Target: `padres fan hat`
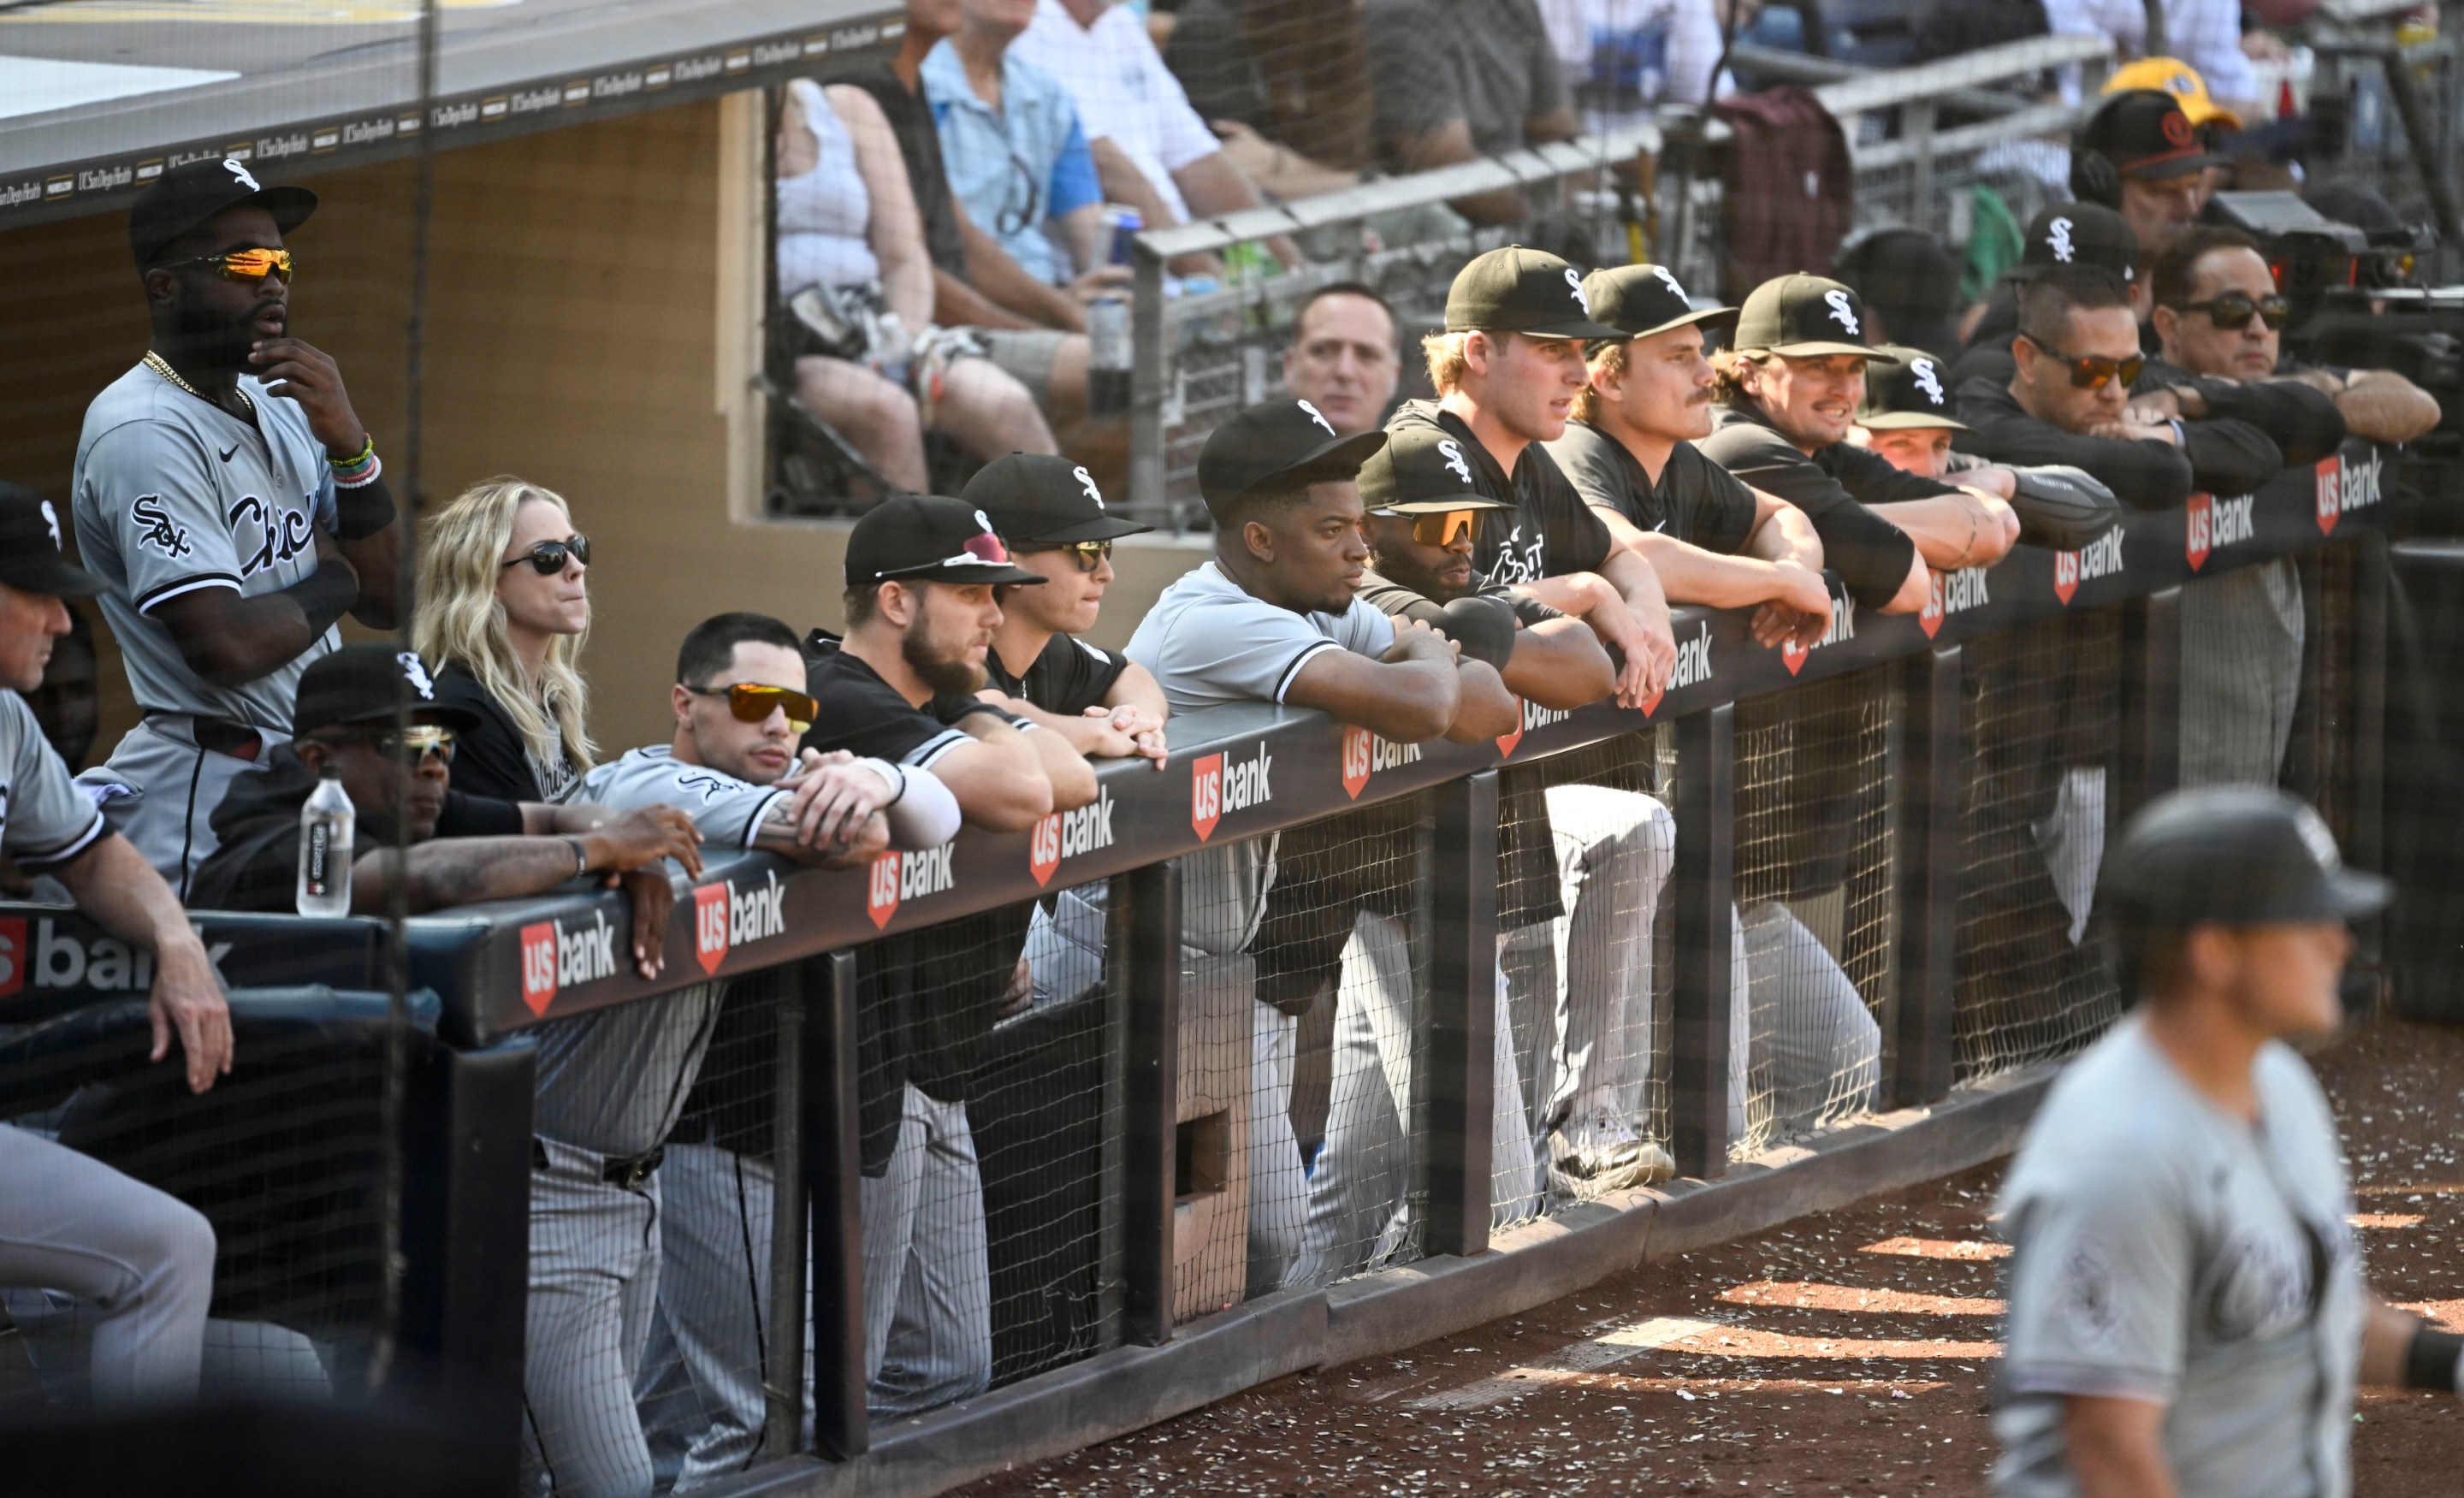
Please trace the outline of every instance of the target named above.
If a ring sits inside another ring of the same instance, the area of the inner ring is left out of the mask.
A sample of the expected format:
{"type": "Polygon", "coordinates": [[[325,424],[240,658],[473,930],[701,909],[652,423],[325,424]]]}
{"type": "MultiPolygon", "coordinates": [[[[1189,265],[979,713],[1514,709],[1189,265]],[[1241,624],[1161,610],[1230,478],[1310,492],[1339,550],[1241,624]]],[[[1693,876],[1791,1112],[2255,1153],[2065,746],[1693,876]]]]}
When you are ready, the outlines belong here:
{"type": "Polygon", "coordinates": [[[2100,92],[2108,95],[2128,91],[2161,91],[2173,97],[2193,128],[2214,122],[2238,131],[2244,123],[2236,112],[2213,101],[2200,73],[2186,63],[2167,56],[2151,56],[2133,61],[2113,71],[2100,92]]]}
{"type": "Polygon", "coordinates": [[[1800,273],[1767,280],[1748,296],[1739,315],[1729,344],[1736,349],[1765,351],[1789,357],[1815,357],[1848,354],[1881,363],[1894,362],[1893,356],[1860,341],[1866,336],[1867,317],[1863,302],[1854,290],[1836,280],[1800,273]]]}
{"type": "Polygon", "coordinates": [[[1971,430],[1953,418],[1947,370],[1936,357],[1922,349],[1887,343],[1881,351],[1899,362],[1897,366],[1869,372],[1865,384],[1865,399],[1854,421],[1869,430],[1925,429],[1971,430]]]}
{"type": "Polygon", "coordinates": [[[2199,143],[2194,126],[2172,95],[2159,90],[2140,89],[2110,95],[2074,139],[2075,150],[2098,152],[2109,160],[2123,178],[2168,179],[2195,172],[2214,163],[2199,143]]]}
{"type": "Polygon", "coordinates": [[[130,244],[140,273],[155,265],[170,243],[227,209],[245,205],[260,206],[269,211],[285,235],[305,222],[318,207],[319,197],[309,188],[289,185],[263,187],[247,165],[229,157],[194,162],[166,169],[132,205],[129,219],[130,244]]]}
{"type": "Polygon", "coordinates": [[[1416,429],[1389,434],[1389,442],[1361,464],[1358,480],[1363,504],[1369,513],[1404,516],[1513,508],[1477,492],[1471,457],[1458,438],[1440,431],[1416,429]]]}
{"type": "MultiPolygon", "coordinates": [[[[1682,326],[1694,325],[1710,330],[1731,327],[1738,319],[1737,309],[1718,306],[1698,311],[1675,275],[1665,267],[1647,263],[1595,270],[1580,283],[1595,319],[1617,329],[1619,341],[1649,337],[1682,326]]],[[[1593,352],[1616,340],[1594,340],[1593,352]]]]}
{"type": "Polygon", "coordinates": [[[1273,479],[1305,482],[1352,480],[1367,458],[1388,443],[1388,434],[1378,430],[1343,437],[1310,402],[1287,399],[1243,409],[1211,432],[1199,454],[1197,476],[1202,499],[1219,520],[1224,518],[1223,508],[1273,479]]]}
{"type": "Polygon", "coordinates": [[[993,521],[993,529],[1013,547],[1057,546],[1085,541],[1106,540],[1153,530],[1148,525],[1110,514],[1098,487],[1086,468],[1064,457],[1015,452],[986,465],[962,489],[959,502],[980,509],[993,521]]]}
{"type": "Polygon", "coordinates": [[[1482,331],[1521,333],[1532,338],[1617,339],[1620,331],[1594,318],[1580,272],[1563,258],[1539,251],[1511,246],[1485,253],[1468,262],[1451,283],[1445,312],[1445,332],[1482,331]]]}
{"type": "Polygon", "coordinates": [[[0,583],[24,592],[55,598],[95,596],[105,590],[104,580],[64,562],[62,555],[63,533],[58,513],[52,502],[29,488],[0,480],[0,583]]]}
{"type": "Polygon", "coordinates": [[[2126,284],[2134,283],[2139,251],[2136,235],[2119,212],[2098,204],[2074,202],[2052,205],[2038,212],[2028,225],[2021,260],[2009,275],[2015,279],[2029,279],[2058,265],[2086,265],[2109,270],[2126,284]]]}
{"type": "Polygon", "coordinates": [[[2360,918],[2386,908],[2392,889],[2382,877],[2343,868],[2333,835],[2309,804],[2278,789],[2257,786],[2206,786],[2166,794],[2135,816],[2104,862],[2103,893],[2122,908],[2117,913],[2155,929],[2176,929],[2201,923],[2250,925],[2360,918]]]}
{"type": "Polygon", "coordinates": [[[909,495],[891,496],[860,518],[849,535],[845,564],[848,586],[862,586],[885,581],[931,581],[957,584],[1041,584],[1046,579],[1012,564],[1007,548],[982,508],[947,496],[909,495]]]}
{"type": "Polygon", "coordinates": [[[294,725],[297,736],[305,738],[319,730],[369,723],[392,724],[398,708],[406,709],[410,723],[467,732],[478,727],[478,713],[436,700],[432,681],[420,656],[385,644],[363,643],[345,646],[309,664],[297,686],[294,725]]]}

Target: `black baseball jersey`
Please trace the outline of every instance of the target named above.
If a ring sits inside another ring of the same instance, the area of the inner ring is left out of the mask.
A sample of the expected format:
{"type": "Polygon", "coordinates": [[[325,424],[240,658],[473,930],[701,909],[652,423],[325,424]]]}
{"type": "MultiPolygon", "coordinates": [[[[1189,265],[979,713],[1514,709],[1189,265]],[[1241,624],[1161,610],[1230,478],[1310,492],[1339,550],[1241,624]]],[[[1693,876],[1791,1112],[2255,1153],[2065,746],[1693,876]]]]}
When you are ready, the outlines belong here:
{"type": "Polygon", "coordinates": [[[1889,603],[1908,578],[1917,554],[1911,539],[1867,507],[1952,495],[1956,488],[1900,470],[1880,455],[1841,441],[1807,455],[1777,431],[1757,405],[1743,402],[1715,408],[1715,430],[1698,446],[1704,454],[1739,479],[1793,505],[1806,514],[1823,542],[1825,566],[1840,575],[1858,605],[1876,609],[1889,603]]]}
{"type": "Polygon", "coordinates": [[[1096,648],[1070,634],[1054,634],[1022,677],[1010,674],[996,650],[988,651],[985,666],[990,685],[1012,698],[1022,699],[1045,712],[1064,716],[1079,716],[1089,707],[1103,706],[1109,694],[1131,664],[1127,656],[1096,648]]]}
{"type": "Polygon", "coordinates": [[[1410,401],[1400,406],[1387,423],[1387,430],[1434,430],[1456,439],[1474,468],[1476,488],[1485,496],[1516,506],[1511,517],[1497,513],[1483,519],[1473,556],[1474,574],[1485,585],[1503,586],[1600,568],[1616,549],[1611,535],[1541,444],[1527,445],[1509,477],[1476,438],[1467,423],[1432,401],[1410,401]]]}
{"type": "Polygon", "coordinates": [[[1614,437],[1576,420],[1547,449],[1581,497],[1593,507],[1614,511],[1643,531],[1656,532],[1717,554],[1734,555],[1742,551],[1754,531],[1757,507],[1751,489],[1687,442],[1676,442],[1657,484],[1631,451],[1614,437]]]}

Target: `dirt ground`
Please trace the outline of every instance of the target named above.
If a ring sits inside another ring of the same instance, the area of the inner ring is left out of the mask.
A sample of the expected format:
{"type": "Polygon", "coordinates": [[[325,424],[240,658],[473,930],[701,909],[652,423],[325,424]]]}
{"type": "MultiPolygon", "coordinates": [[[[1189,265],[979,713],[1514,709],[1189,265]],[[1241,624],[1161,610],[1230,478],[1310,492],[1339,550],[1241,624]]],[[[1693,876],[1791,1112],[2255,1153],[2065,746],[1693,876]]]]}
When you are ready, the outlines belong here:
{"type": "MultiPolygon", "coordinates": [[[[1999,1164],[1626,1274],[1522,1315],[1387,1357],[1288,1377],[1151,1429],[963,1489],[981,1498],[998,1495],[1712,1492],[1985,1495],[1991,1450],[1989,1380],[1998,1347],[2002,1258],[1988,1220],[1999,1164]]],[[[2464,1332],[2464,1287],[2455,1247],[2464,1237],[2464,1177],[2454,1118],[2464,1091],[2464,1029],[2369,1021],[2314,1058],[2343,1124],[2370,1277],[2384,1292],[2464,1332]]],[[[2464,1413],[2452,1399],[2428,1394],[2365,1397],[2354,1436],[2356,1493],[2367,1498],[2453,1493],[2464,1458],[2464,1413]]]]}

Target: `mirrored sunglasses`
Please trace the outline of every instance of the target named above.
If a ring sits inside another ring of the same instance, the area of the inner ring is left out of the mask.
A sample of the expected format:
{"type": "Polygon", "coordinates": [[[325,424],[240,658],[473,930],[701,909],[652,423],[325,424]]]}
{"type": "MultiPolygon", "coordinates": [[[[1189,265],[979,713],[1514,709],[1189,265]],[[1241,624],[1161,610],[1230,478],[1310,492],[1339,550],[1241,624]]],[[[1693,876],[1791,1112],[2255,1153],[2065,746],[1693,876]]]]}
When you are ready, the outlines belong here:
{"type": "Polygon", "coordinates": [[[715,688],[688,685],[687,690],[696,695],[727,699],[732,716],[741,722],[757,724],[766,722],[774,712],[783,711],[791,732],[801,737],[818,717],[818,701],[805,693],[778,687],[741,683],[722,688],[715,688]]]}
{"type": "Polygon", "coordinates": [[[252,282],[261,281],[271,274],[287,286],[294,278],[295,263],[292,252],[282,249],[249,248],[165,263],[156,268],[169,269],[209,265],[217,268],[223,276],[235,281],[252,282]]]}
{"type": "Polygon", "coordinates": [[[1417,543],[1441,547],[1451,545],[1458,537],[1476,539],[1480,512],[1472,509],[1416,515],[1413,518],[1412,536],[1417,543]]]}

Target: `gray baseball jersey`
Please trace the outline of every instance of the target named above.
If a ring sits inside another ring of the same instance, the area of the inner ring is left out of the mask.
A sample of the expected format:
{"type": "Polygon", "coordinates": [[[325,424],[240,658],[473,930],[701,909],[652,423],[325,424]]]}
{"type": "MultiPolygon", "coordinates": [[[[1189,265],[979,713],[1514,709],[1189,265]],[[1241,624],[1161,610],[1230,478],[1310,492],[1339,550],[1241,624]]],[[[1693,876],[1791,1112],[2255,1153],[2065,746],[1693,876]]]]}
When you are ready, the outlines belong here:
{"type": "Polygon", "coordinates": [[[2000,1493],[2050,1498],[2079,1491],[2065,1464],[2064,1396],[2125,1397],[2165,1404],[2164,1449],[2181,1491],[2252,1498],[2340,1498],[2349,1490],[2349,1433],[2365,1311],[2365,1289],[2346,1217],[2350,1204],[2332,1115],[2309,1068],[2290,1047],[2272,1042],[2256,1058],[2259,1122],[2246,1128],[2196,1092],[2132,1017],[2072,1064],[2054,1086],[2002,1189],[2003,1232],[2013,1244],[2001,1402],[1993,1420],[2005,1452],[1993,1474],[2000,1493]]]}
{"type": "MultiPolygon", "coordinates": [[[[539,1135],[604,1155],[625,1157],[642,1154],[664,1141],[676,1122],[709,1042],[724,983],[706,981],[666,995],[543,1024],[532,1032],[538,1052],[535,1126],[539,1135]]],[[[665,745],[633,750],[585,775],[578,800],[624,810],[658,805],[674,805],[691,815],[713,855],[750,848],[770,805],[789,792],[756,786],[716,770],[678,763],[665,745]]],[[[669,962],[690,961],[690,954],[670,952],[669,962]]]]}
{"type": "Polygon", "coordinates": [[[1297,613],[1246,593],[1211,560],[1168,585],[1134,631],[1125,653],[1158,678],[1175,715],[1233,702],[1282,702],[1299,670],[1324,650],[1348,650],[1376,658],[1395,644],[1392,619],[1356,596],[1343,614],[1297,613]]]}
{"type": "Polygon", "coordinates": [[[288,665],[235,688],[210,686],[188,667],[169,630],[151,611],[170,599],[204,589],[228,588],[252,597],[290,587],[317,571],[312,524],[336,527],[335,488],[325,455],[296,401],[266,395],[260,382],[244,376],[238,386],[254,402],[258,423],[252,425],[174,386],[141,363],[105,388],[88,407],[75,464],[73,511],[83,564],[109,583],[100,604],[121,650],[137,702],[146,711],[209,716],[288,733],[297,681],[308,664],[341,645],[335,628],[288,665]]]}
{"type": "Polygon", "coordinates": [[[21,867],[38,870],[66,861],[86,849],[106,830],[106,823],[92,800],[78,790],[64,765],[45,738],[30,708],[15,692],[0,691],[0,845],[21,867]]]}

